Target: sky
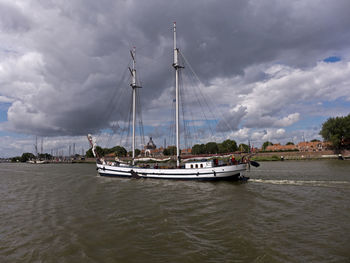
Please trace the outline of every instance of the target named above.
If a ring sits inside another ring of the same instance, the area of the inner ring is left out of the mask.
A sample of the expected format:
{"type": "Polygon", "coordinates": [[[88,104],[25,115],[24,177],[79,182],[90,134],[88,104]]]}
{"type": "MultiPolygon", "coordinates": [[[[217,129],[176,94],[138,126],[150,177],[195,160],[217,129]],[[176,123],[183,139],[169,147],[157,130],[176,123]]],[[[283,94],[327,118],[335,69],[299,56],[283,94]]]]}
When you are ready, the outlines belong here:
{"type": "MultiPolygon", "coordinates": [[[[230,139],[259,146],[266,140],[283,143],[290,141],[296,143],[303,140],[322,139],[319,134],[323,122],[331,117],[348,115],[350,111],[350,16],[350,0],[335,0],[281,1],[273,0],[199,0],[186,1],[150,0],[59,0],[0,0],[0,157],[8,157],[34,151],[35,136],[44,139],[44,152],[68,151],[68,146],[75,144],[76,152],[86,151],[89,147],[86,135],[91,132],[103,148],[121,144],[122,125],[126,122],[131,92],[129,84],[130,49],[136,46],[136,61],[138,81],[142,88],[139,92],[146,143],[150,135],[158,146],[172,142],[170,125],[174,92],[174,71],[172,67],[173,21],[177,26],[178,46],[186,64],[183,71],[188,93],[182,101],[187,101],[185,116],[191,116],[189,123],[197,127],[197,135],[193,136],[191,144],[230,139]],[[195,72],[195,81],[184,72],[195,72]],[[211,112],[212,116],[203,114],[203,107],[211,112]],[[203,98],[202,107],[197,106],[198,98],[203,98]],[[205,124],[212,124],[211,130],[205,124]]],[[[137,148],[142,147],[140,139],[137,148]]]]}

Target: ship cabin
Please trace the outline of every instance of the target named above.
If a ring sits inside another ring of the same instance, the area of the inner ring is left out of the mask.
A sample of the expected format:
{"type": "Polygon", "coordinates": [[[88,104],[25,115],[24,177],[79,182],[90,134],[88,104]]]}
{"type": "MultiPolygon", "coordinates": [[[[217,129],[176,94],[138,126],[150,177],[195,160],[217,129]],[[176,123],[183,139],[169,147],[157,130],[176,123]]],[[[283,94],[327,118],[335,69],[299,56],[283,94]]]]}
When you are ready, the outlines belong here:
{"type": "Polygon", "coordinates": [[[187,169],[204,168],[210,168],[214,167],[214,163],[211,159],[211,161],[201,161],[189,162],[185,164],[185,168],[187,169]]]}

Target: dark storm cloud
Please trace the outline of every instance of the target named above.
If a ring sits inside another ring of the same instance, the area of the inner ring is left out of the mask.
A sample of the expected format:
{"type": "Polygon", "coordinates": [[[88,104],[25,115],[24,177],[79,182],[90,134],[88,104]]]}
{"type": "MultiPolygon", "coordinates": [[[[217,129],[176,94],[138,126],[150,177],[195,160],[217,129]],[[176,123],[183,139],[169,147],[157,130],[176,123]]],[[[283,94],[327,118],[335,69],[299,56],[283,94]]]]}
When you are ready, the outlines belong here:
{"type": "MultiPolygon", "coordinates": [[[[127,104],[130,96],[129,78],[126,69],[130,62],[129,49],[136,45],[138,73],[143,86],[142,95],[144,117],[153,105],[159,105],[159,111],[163,110],[162,102],[156,103],[165,91],[170,91],[173,85],[172,54],[172,22],[176,20],[178,29],[178,43],[181,51],[191,63],[202,82],[209,85],[216,78],[231,78],[237,75],[244,76],[246,68],[264,63],[283,63],[293,67],[309,67],[335,51],[347,50],[350,40],[348,11],[350,7],[350,1],[323,1],[321,6],[318,1],[213,1],[209,0],[199,1],[108,1],[38,1],[31,5],[16,6],[8,4],[0,4],[0,10],[9,10],[0,20],[2,25],[6,27],[8,32],[22,30],[21,39],[26,47],[23,56],[17,56],[4,63],[11,68],[2,80],[1,95],[7,96],[15,101],[9,109],[9,123],[5,126],[12,131],[46,135],[77,135],[96,131],[107,126],[108,121],[119,120],[129,108],[127,104]],[[12,91],[18,87],[18,93],[12,91]]],[[[258,71],[247,77],[246,82],[260,81],[267,76],[263,73],[258,71]]],[[[240,112],[231,118],[236,129],[245,113],[240,112]]],[[[217,101],[224,98],[216,96],[217,101]]],[[[219,130],[225,130],[219,125],[219,130]]]]}
{"type": "Polygon", "coordinates": [[[1,16],[0,21],[0,28],[2,32],[24,32],[29,30],[31,25],[31,23],[27,16],[20,10],[17,8],[12,4],[7,4],[0,2],[0,12],[1,16]]]}

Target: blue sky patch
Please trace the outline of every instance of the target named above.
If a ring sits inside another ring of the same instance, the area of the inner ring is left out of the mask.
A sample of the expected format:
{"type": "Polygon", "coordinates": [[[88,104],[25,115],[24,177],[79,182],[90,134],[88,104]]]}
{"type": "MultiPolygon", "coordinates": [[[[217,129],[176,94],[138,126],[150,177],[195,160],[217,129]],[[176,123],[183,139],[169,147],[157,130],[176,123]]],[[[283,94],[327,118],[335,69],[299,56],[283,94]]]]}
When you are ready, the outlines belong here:
{"type": "Polygon", "coordinates": [[[326,58],[322,61],[329,63],[334,63],[342,60],[341,59],[339,56],[331,56],[326,58]]]}
{"type": "Polygon", "coordinates": [[[286,131],[296,131],[301,130],[310,129],[314,127],[319,127],[321,128],[323,122],[324,122],[329,118],[325,116],[304,116],[306,117],[302,118],[297,122],[290,126],[285,128],[286,131]]]}
{"type": "Polygon", "coordinates": [[[9,103],[0,103],[0,122],[8,121],[7,120],[7,114],[8,108],[9,108],[11,104],[9,103]]]}

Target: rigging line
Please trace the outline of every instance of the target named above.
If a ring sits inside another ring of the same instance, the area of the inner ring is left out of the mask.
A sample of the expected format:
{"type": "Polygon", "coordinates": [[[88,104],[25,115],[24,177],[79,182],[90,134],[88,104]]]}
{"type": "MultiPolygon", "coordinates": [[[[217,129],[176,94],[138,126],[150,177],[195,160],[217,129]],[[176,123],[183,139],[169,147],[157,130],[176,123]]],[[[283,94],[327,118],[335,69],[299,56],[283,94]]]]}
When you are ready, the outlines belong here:
{"type": "MultiPolygon", "coordinates": [[[[206,121],[206,123],[209,128],[211,134],[214,135],[214,132],[210,121],[209,119],[211,118],[208,118],[206,112],[208,112],[208,110],[207,109],[209,109],[209,112],[212,112],[212,110],[210,110],[210,108],[199,88],[196,83],[197,82],[193,80],[194,86],[193,84],[194,89],[192,89],[194,96],[197,100],[198,105],[199,105],[202,110],[201,113],[204,118],[206,121]],[[195,92],[196,89],[198,89],[201,96],[207,107],[208,108],[206,109],[205,109],[200,99],[195,92]]],[[[194,79],[188,73],[187,75],[189,80],[192,79],[194,79]]],[[[181,58],[182,58],[184,62],[186,62],[185,58],[181,53],[181,58]]],[[[215,119],[214,117],[213,115],[213,119],[215,119]]],[[[193,73],[192,73],[193,75],[195,74],[193,73]]],[[[190,64],[189,66],[191,67],[190,64]]]]}
{"type": "Polygon", "coordinates": [[[206,124],[209,128],[211,134],[213,137],[215,133],[214,130],[215,130],[212,126],[210,119],[216,120],[215,119],[214,111],[211,108],[209,104],[207,102],[204,95],[203,94],[198,83],[193,77],[193,75],[189,76],[189,78],[192,79],[193,83],[196,83],[192,86],[194,87],[193,90],[194,94],[196,91],[199,95],[198,97],[196,93],[195,96],[197,100],[199,105],[202,109],[202,112],[205,118],[206,122],[206,124]],[[207,112],[209,112],[209,114],[212,114],[210,118],[210,116],[207,116],[207,112]],[[204,102],[204,106],[202,102],[202,100],[204,102]]]}
{"type": "MultiPolygon", "coordinates": [[[[188,129],[188,136],[191,142],[190,141],[190,145],[193,145],[193,140],[197,140],[198,138],[197,134],[198,132],[195,127],[195,119],[191,107],[186,107],[186,112],[189,112],[190,118],[190,120],[186,122],[188,129]],[[190,124],[192,123],[193,125],[190,124]],[[191,131],[192,129],[192,133],[191,131]]],[[[191,98],[195,97],[193,96],[192,95],[191,90],[187,85],[183,85],[184,91],[183,93],[188,95],[187,96],[185,96],[184,104],[188,104],[187,103],[186,97],[189,99],[189,103],[191,103],[191,98]]],[[[185,76],[186,78],[186,75],[185,76]]]]}
{"type": "MultiPolygon", "coordinates": [[[[120,105],[118,103],[121,98],[122,97],[118,96],[117,99],[116,103],[114,103],[114,100],[117,94],[118,90],[119,89],[114,89],[114,93],[113,91],[111,98],[107,104],[107,109],[109,112],[109,113],[105,115],[105,120],[108,121],[112,114],[115,110],[112,106],[114,104],[120,105]]],[[[125,78],[127,71],[128,67],[126,67],[119,82],[118,81],[117,87],[120,87],[125,78]]]]}
{"type": "MultiPolygon", "coordinates": [[[[116,123],[111,123],[110,126],[111,131],[112,129],[112,134],[109,134],[108,139],[106,143],[106,147],[110,144],[111,140],[114,135],[116,131],[121,130],[121,127],[118,120],[117,119],[116,123]],[[115,129],[113,128],[118,127],[120,128],[115,129]]],[[[123,98],[126,93],[127,88],[122,88],[117,101],[115,104],[119,106],[122,104],[118,102],[123,98]]],[[[117,110],[113,109],[112,110],[110,114],[111,115],[117,110]]],[[[122,112],[120,109],[118,112],[122,112]]],[[[110,119],[111,117],[107,118],[110,119]]],[[[122,130],[121,132],[123,132],[122,130]]]]}
{"type": "Polygon", "coordinates": [[[176,145],[175,135],[176,131],[176,127],[174,123],[175,123],[176,116],[175,103],[176,105],[174,98],[172,101],[171,114],[171,118],[172,118],[170,123],[169,124],[169,144],[172,145],[176,145]]]}
{"type": "MultiPolygon", "coordinates": [[[[206,109],[204,104],[203,106],[202,99],[201,101],[200,96],[197,96],[197,93],[195,96],[199,105],[201,109],[201,112],[204,117],[205,121],[205,126],[209,128],[209,131],[212,136],[214,136],[215,132],[214,131],[215,129],[213,128],[211,123],[211,119],[214,119],[214,116],[207,116],[207,112],[211,113],[211,114],[213,113],[207,105],[206,109]],[[209,108],[209,112],[208,110],[209,108]]],[[[195,92],[197,91],[201,96],[201,92],[199,88],[198,90],[198,86],[194,85],[194,87],[193,91],[195,92]]]]}
{"type": "MultiPolygon", "coordinates": [[[[125,138],[125,143],[127,143],[127,139],[124,137],[127,130],[126,123],[127,123],[127,119],[131,117],[129,116],[130,112],[130,109],[124,116],[125,116],[124,120],[122,120],[123,125],[120,125],[119,122],[121,122],[117,120],[117,124],[120,128],[119,127],[120,132],[119,137],[119,144],[120,146],[124,143],[123,142],[125,138]]],[[[122,89],[122,94],[119,96],[119,100],[121,100],[125,98],[127,93],[130,99],[130,92],[129,94],[130,89],[130,85],[125,85],[125,88],[122,89]]],[[[132,94],[131,96],[131,100],[128,105],[130,106],[128,107],[132,107],[132,94]]],[[[120,103],[117,104],[121,106],[126,104],[120,102],[120,103]]],[[[119,112],[124,112],[126,113],[123,109],[119,109],[119,112]]],[[[129,80],[128,83],[131,83],[131,79],[130,81],[131,76],[129,76],[129,80]]],[[[130,59],[129,65],[127,66],[130,66],[131,62],[131,60],[130,59]]],[[[122,116],[119,116],[120,119],[122,116]]],[[[127,67],[127,68],[128,69],[129,67],[127,67]]]]}
{"type": "MultiPolygon", "coordinates": [[[[185,112],[185,103],[184,96],[183,92],[180,92],[180,102],[182,113],[183,124],[184,138],[184,145],[187,150],[188,147],[188,133],[186,125],[185,112]]],[[[182,74],[180,73],[182,72],[180,69],[179,80],[179,87],[184,87],[183,82],[182,74]]],[[[181,91],[184,91],[184,89],[181,89],[181,91]]]]}
{"type": "MultiPolygon", "coordinates": [[[[194,75],[199,83],[204,86],[204,85],[200,80],[198,76],[195,72],[190,64],[185,57],[183,53],[179,52],[183,58],[186,63],[189,67],[191,71],[194,75]]],[[[224,122],[227,126],[227,127],[233,131],[234,130],[226,120],[223,113],[219,109],[219,112],[224,122]]],[[[204,96],[200,90],[199,88],[199,90],[201,95],[206,103],[208,107],[211,112],[213,112],[216,110],[213,110],[207,102],[204,96]]],[[[218,121],[214,121],[217,123],[218,123],[218,121]]]]}
{"type": "MultiPolygon", "coordinates": [[[[193,131],[194,136],[197,133],[195,128],[194,125],[190,125],[190,123],[191,122],[187,121],[187,125],[189,128],[187,130],[189,135],[188,136],[190,140],[193,140],[191,132],[191,128],[193,131]]],[[[184,91],[183,93],[186,94],[188,94],[188,96],[186,96],[190,101],[191,103],[191,98],[195,97],[193,95],[192,97],[191,89],[186,86],[188,85],[183,85],[184,91]]],[[[191,120],[193,124],[195,123],[194,121],[193,112],[191,108],[192,107],[186,107],[186,112],[188,112],[189,110],[190,114],[191,120]]],[[[186,104],[187,102],[188,101],[183,102],[186,104]]],[[[187,77],[186,75],[183,77],[187,77]]],[[[185,99],[186,101],[186,98],[185,99]]]]}
{"type": "Polygon", "coordinates": [[[125,117],[124,122],[123,120],[124,127],[123,125],[122,132],[120,137],[120,141],[119,145],[127,145],[127,131],[129,134],[130,122],[131,121],[127,121],[131,119],[131,113],[130,113],[132,109],[132,93],[129,98],[129,109],[128,113],[125,117]]]}
{"type": "MultiPolygon", "coordinates": [[[[197,97],[196,94],[194,96],[198,104],[202,110],[200,112],[202,116],[205,120],[206,125],[207,125],[212,136],[214,135],[214,132],[212,126],[211,126],[209,118],[208,118],[206,113],[207,111],[201,101],[198,95],[197,97]]],[[[194,89],[192,89],[193,91],[194,93],[196,89],[198,89],[197,85],[193,85],[194,89]]],[[[209,107],[209,112],[212,112],[209,107]]],[[[199,93],[201,93],[200,91],[199,89],[199,93]]]]}
{"type": "MultiPolygon", "coordinates": [[[[122,73],[121,77],[116,86],[118,88],[113,89],[113,91],[112,96],[109,96],[110,99],[108,103],[107,104],[105,112],[107,113],[103,114],[102,115],[102,123],[106,123],[110,118],[114,110],[112,106],[115,99],[117,97],[117,102],[118,102],[121,97],[122,96],[117,96],[117,93],[120,89],[123,93],[123,89],[121,87],[125,79],[128,67],[127,66],[124,70],[123,75],[122,73]]],[[[99,140],[101,136],[102,132],[102,130],[100,130],[100,131],[96,137],[97,137],[97,140],[99,140]]],[[[117,104],[119,103],[114,103],[116,104],[119,105],[117,104]]]]}
{"type": "MultiPolygon", "coordinates": [[[[191,120],[193,122],[194,122],[193,113],[191,109],[191,107],[187,107],[187,99],[188,99],[192,98],[191,94],[188,89],[187,85],[183,84],[183,94],[187,95],[185,97],[184,95],[183,103],[186,107],[186,113],[189,112],[190,114],[190,120],[186,120],[187,129],[188,135],[188,137],[191,142],[190,144],[192,145],[192,140],[193,140],[192,136],[191,129],[195,132],[193,125],[190,125],[191,120]]],[[[186,77],[186,74],[185,76],[181,75],[181,77],[186,77]]],[[[185,83],[185,81],[182,82],[185,83]]]]}
{"type": "Polygon", "coordinates": [[[126,147],[130,149],[131,144],[131,140],[130,136],[131,130],[132,114],[132,110],[133,106],[132,101],[132,93],[131,96],[131,100],[129,112],[128,128],[128,132],[126,138],[126,144],[125,142],[126,147]]]}
{"type": "Polygon", "coordinates": [[[142,117],[142,105],[140,99],[140,94],[139,96],[140,91],[138,90],[137,90],[136,94],[137,106],[138,104],[137,110],[138,108],[139,129],[141,144],[142,145],[144,145],[145,144],[144,137],[143,120],[142,117]]]}

